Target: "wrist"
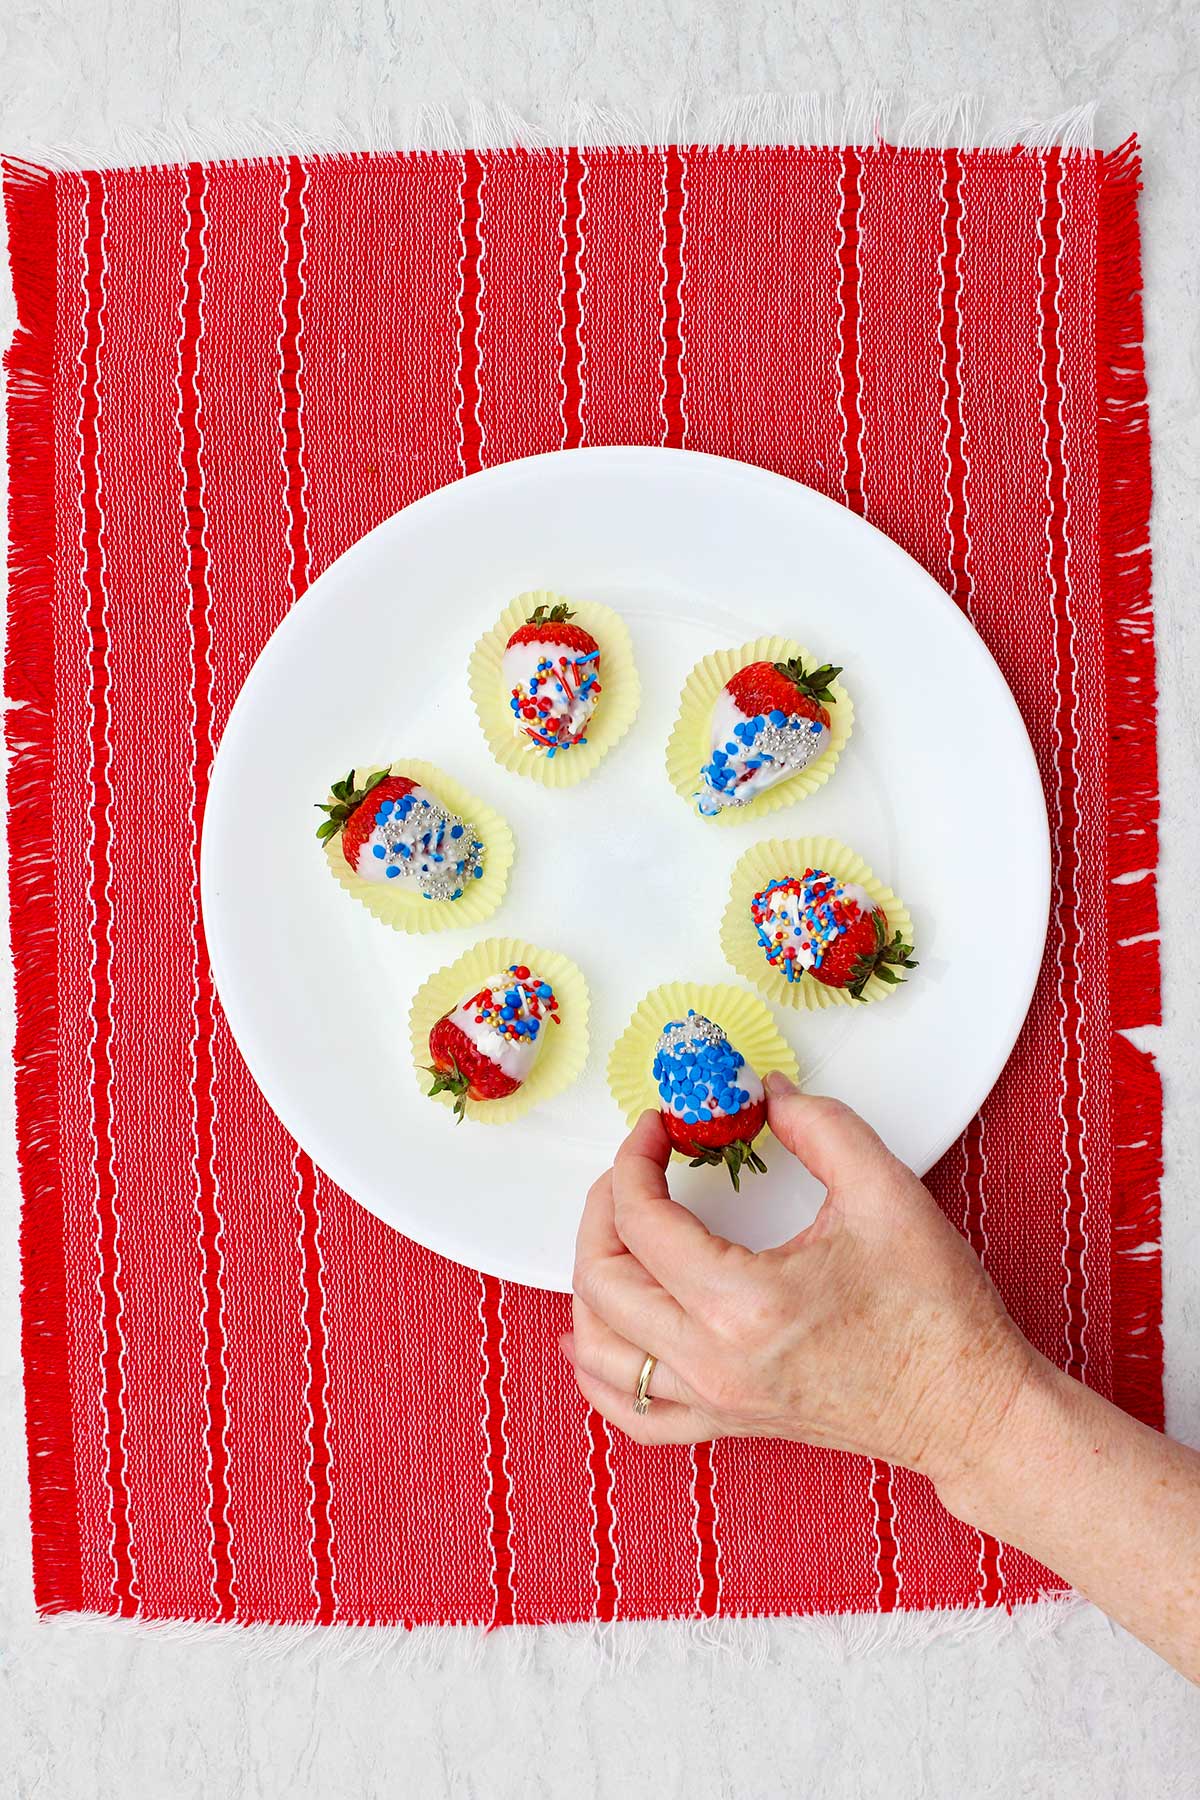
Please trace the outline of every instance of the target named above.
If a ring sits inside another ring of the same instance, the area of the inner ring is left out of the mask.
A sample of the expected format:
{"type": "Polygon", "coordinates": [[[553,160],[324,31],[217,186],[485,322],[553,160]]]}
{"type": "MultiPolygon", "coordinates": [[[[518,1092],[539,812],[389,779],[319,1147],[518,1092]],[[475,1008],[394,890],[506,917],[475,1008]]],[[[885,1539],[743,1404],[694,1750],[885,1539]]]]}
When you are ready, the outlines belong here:
{"type": "Polygon", "coordinates": [[[990,1408],[978,1431],[965,1436],[959,1461],[933,1482],[939,1498],[948,1511],[966,1523],[1008,1541],[1020,1542],[1023,1522],[1031,1501],[1057,1491],[1073,1451],[1075,1416],[1092,1396],[1022,1340],[1023,1355],[1016,1366],[1008,1391],[990,1408]]]}

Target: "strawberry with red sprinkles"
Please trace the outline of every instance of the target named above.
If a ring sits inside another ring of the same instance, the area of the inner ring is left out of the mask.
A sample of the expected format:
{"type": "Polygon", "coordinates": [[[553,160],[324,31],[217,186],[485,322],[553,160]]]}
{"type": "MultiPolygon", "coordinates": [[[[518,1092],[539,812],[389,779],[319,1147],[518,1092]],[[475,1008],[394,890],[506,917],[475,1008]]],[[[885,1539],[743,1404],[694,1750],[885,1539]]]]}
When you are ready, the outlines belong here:
{"type": "Polygon", "coordinates": [[[559,1004],[552,985],[522,963],[491,977],[435,1022],[429,1036],[430,1065],[426,1071],[433,1076],[430,1098],[446,1092],[454,1097],[455,1118],[462,1120],[468,1101],[487,1102],[515,1094],[528,1078],[543,1047],[545,1024],[560,1024],[559,1004]]]}
{"type": "Polygon", "coordinates": [[[601,692],[599,674],[600,648],[593,634],[574,621],[575,614],[565,602],[537,605],[526,621],[510,635],[501,661],[515,731],[549,758],[587,743],[588,727],[601,692]]]}
{"type": "Polygon", "coordinates": [[[886,911],[859,884],[842,881],[825,870],[808,868],[801,877],[786,876],[772,881],[754,895],[749,906],[759,944],[769,965],[793,984],[806,975],[828,987],[848,990],[854,1000],[865,1000],[867,986],[875,976],[889,986],[904,980],[895,970],[915,968],[911,944],[905,943],[898,931],[890,937],[886,911]]]}

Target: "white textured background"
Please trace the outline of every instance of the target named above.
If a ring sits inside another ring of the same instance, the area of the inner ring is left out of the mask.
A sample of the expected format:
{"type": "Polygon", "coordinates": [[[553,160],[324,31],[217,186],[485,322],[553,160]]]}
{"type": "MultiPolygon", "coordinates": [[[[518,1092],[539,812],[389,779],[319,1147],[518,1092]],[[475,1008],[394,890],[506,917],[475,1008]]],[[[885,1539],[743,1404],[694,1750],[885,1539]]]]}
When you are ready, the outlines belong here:
{"type": "MultiPolygon", "coordinates": [[[[667,1629],[628,1630],[617,1642],[637,1664],[617,1669],[567,1632],[508,1634],[485,1644],[430,1632],[403,1651],[377,1643],[344,1660],[344,1643],[165,1636],[103,1626],[34,1622],[31,1599],[17,1330],[16,1189],[9,1087],[0,1092],[0,1510],[0,1794],[61,1800],[193,1796],[463,1796],[834,1796],[1171,1800],[1200,1793],[1200,1695],[1091,1609],[906,1648],[894,1635],[865,1653],[829,1624],[743,1628],[737,1653],[703,1650],[667,1629]]],[[[985,100],[985,128],[1099,99],[1098,142],[1114,144],[1136,127],[1146,147],[1143,222],[1156,481],[1154,531],[1162,700],[1166,1026],[1155,1038],[1167,1086],[1166,1285],[1169,1426],[1200,1444],[1200,1165],[1194,1125],[1200,1058],[1193,948],[1200,842],[1195,826],[1200,640],[1196,544],[1200,97],[1194,15],[1188,0],[893,0],[829,7],[807,0],[391,0],[0,0],[0,147],[77,146],[93,158],[129,159],[129,133],[186,125],[210,148],[241,146],[252,123],[322,139],[342,120],[359,134],[403,129],[419,103],[448,103],[465,123],[471,95],[542,118],[567,99],[604,103],[644,118],[685,84],[700,100],[877,84],[906,105],[966,90],[985,100]]],[[[11,999],[3,981],[4,1037],[11,1038],[11,999]]],[[[11,296],[3,292],[0,326],[11,329],[11,296]]]]}

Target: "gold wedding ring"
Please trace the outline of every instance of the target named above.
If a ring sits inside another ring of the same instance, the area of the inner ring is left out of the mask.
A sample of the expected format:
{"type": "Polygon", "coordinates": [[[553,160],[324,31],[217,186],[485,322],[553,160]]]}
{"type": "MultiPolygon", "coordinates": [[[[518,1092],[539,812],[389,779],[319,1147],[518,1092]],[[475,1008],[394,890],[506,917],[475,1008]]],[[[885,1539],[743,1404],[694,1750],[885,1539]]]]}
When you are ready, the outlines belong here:
{"type": "Polygon", "coordinates": [[[634,1412],[641,1417],[649,1411],[652,1397],[649,1393],[649,1385],[657,1364],[657,1358],[651,1354],[646,1353],[635,1387],[634,1412]]]}

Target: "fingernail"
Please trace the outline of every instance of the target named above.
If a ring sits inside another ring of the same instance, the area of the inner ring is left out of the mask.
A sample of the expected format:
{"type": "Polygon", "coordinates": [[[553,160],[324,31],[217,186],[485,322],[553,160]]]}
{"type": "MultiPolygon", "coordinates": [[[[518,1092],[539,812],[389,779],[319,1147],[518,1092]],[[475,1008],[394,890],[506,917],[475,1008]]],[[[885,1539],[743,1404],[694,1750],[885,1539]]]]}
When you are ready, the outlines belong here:
{"type": "Polygon", "coordinates": [[[772,1071],[765,1077],[764,1086],[768,1094],[777,1098],[783,1098],[798,1092],[797,1086],[787,1075],[780,1071],[772,1071]]]}
{"type": "Polygon", "coordinates": [[[573,1333],[564,1333],[559,1336],[559,1345],[560,1351],[566,1360],[573,1365],[574,1361],[573,1350],[573,1333]]]}

